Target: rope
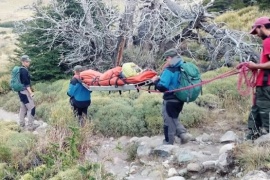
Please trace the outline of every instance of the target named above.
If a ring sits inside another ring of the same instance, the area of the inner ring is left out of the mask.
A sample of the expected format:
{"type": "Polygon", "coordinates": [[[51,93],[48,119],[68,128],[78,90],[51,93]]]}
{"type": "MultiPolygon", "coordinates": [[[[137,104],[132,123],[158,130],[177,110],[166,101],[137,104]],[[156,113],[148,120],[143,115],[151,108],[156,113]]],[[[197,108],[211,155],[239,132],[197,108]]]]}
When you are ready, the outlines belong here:
{"type": "MultiPolygon", "coordinates": [[[[245,96],[249,94],[250,94],[251,89],[255,87],[256,83],[257,71],[255,70],[250,70],[247,65],[249,64],[245,62],[240,64],[239,64],[236,68],[232,70],[217,76],[214,78],[208,80],[204,80],[200,83],[188,86],[181,88],[176,89],[164,92],[166,93],[175,92],[181,91],[204,85],[219,79],[223,79],[234,75],[239,74],[239,77],[237,85],[238,92],[242,95],[245,96]]],[[[136,88],[139,90],[141,90],[156,93],[164,93],[156,90],[147,90],[137,86],[136,88]]]]}

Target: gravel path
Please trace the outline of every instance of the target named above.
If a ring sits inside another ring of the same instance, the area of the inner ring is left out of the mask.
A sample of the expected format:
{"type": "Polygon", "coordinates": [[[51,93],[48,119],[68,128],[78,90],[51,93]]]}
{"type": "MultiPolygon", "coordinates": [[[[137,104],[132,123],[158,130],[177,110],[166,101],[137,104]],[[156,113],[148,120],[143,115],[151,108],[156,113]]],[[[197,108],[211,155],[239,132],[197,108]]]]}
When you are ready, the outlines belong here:
{"type": "Polygon", "coordinates": [[[0,108],[0,120],[13,121],[18,121],[19,119],[18,114],[12,113],[13,112],[8,112],[0,108]]]}

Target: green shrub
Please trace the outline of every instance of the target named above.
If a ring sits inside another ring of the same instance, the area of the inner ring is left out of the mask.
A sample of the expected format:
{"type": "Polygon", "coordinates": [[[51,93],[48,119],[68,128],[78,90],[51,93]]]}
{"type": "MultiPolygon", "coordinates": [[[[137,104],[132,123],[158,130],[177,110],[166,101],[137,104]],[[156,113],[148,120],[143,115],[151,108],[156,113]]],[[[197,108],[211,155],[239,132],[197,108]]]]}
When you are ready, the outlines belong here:
{"type": "Polygon", "coordinates": [[[49,179],[51,180],[76,180],[74,179],[78,180],[82,179],[82,175],[81,174],[77,168],[72,168],[68,169],[66,171],[62,171],[57,174],[57,175],[52,178],[49,179]]]}
{"type": "Polygon", "coordinates": [[[145,121],[147,130],[147,134],[152,135],[161,133],[163,128],[163,121],[161,113],[162,101],[162,95],[160,94],[151,94],[144,92],[135,100],[134,105],[134,111],[137,117],[140,119],[145,121]]]}
{"type": "MultiPolygon", "coordinates": [[[[206,94],[211,94],[217,96],[220,100],[221,104],[221,108],[229,108],[238,111],[243,107],[246,109],[246,106],[250,104],[250,98],[240,95],[237,88],[238,80],[238,76],[235,75],[233,76],[222,79],[218,79],[210,83],[203,86],[203,93],[206,94]],[[235,101],[237,101],[237,106],[235,106],[235,101]]],[[[202,77],[203,80],[211,79],[218,76],[218,75],[222,74],[231,70],[232,69],[224,67],[214,71],[210,71],[203,74],[202,77]]]]}
{"type": "Polygon", "coordinates": [[[19,97],[16,93],[12,94],[8,93],[7,96],[9,98],[3,98],[6,100],[3,105],[3,109],[4,109],[10,112],[18,112],[20,108],[20,102],[19,97]]]}
{"type": "Polygon", "coordinates": [[[134,143],[130,144],[127,148],[127,157],[128,155],[127,160],[130,161],[134,161],[136,159],[137,155],[137,150],[139,145],[137,143],[134,143]]]}
{"type": "Polygon", "coordinates": [[[52,107],[51,103],[45,102],[42,103],[36,106],[36,115],[37,117],[42,119],[43,121],[48,122],[49,119],[51,115],[51,107],[52,107]]]}
{"type": "Polygon", "coordinates": [[[10,21],[6,22],[0,23],[0,27],[5,28],[14,28],[14,22],[13,21],[10,21]]]}
{"type": "Polygon", "coordinates": [[[110,136],[134,135],[141,135],[147,131],[144,121],[137,118],[133,113],[134,113],[134,109],[130,106],[129,106],[123,101],[120,102],[119,100],[109,104],[108,104],[100,108],[94,115],[95,125],[99,131],[105,135],[110,136]]]}
{"type": "Polygon", "coordinates": [[[2,144],[0,147],[0,160],[3,164],[3,162],[8,163],[11,161],[12,154],[11,153],[11,149],[9,147],[5,146],[2,144]]]}
{"type": "Polygon", "coordinates": [[[28,174],[24,174],[21,178],[20,180],[35,180],[35,179],[31,174],[27,173],[28,174]]]}
{"type": "Polygon", "coordinates": [[[216,108],[220,107],[221,102],[220,101],[219,97],[213,94],[202,94],[204,95],[200,95],[196,100],[195,103],[202,107],[211,108],[216,108]]]}
{"type": "Polygon", "coordinates": [[[192,127],[202,123],[207,120],[207,115],[208,113],[206,109],[201,107],[200,107],[194,103],[189,103],[184,105],[182,113],[180,113],[180,120],[186,128],[187,127],[192,127]]]}
{"type": "Polygon", "coordinates": [[[53,126],[60,127],[64,127],[66,128],[70,126],[75,126],[77,125],[77,121],[76,121],[72,111],[68,102],[66,101],[68,100],[60,100],[62,101],[57,101],[57,103],[51,104],[50,116],[48,120],[48,124],[49,124],[53,126]]]}
{"type": "Polygon", "coordinates": [[[9,83],[10,79],[10,75],[4,75],[0,77],[0,94],[5,94],[11,90],[9,83]]]}

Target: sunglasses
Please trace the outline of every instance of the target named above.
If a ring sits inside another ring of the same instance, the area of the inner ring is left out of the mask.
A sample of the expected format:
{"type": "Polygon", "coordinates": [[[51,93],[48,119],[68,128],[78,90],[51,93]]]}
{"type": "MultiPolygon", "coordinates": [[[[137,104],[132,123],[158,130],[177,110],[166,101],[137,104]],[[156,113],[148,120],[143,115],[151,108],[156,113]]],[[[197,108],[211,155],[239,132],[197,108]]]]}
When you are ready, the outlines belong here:
{"type": "Polygon", "coordinates": [[[259,25],[255,26],[257,25],[251,27],[253,28],[251,29],[256,28],[261,28],[261,25],[259,25]]]}

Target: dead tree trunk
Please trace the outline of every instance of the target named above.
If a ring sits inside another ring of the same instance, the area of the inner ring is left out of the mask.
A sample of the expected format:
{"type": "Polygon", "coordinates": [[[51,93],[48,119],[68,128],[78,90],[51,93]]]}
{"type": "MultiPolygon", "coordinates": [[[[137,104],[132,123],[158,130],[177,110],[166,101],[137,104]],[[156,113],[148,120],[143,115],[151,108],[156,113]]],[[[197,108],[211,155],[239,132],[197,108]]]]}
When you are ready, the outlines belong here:
{"type": "Polygon", "coordinates": [[[132,36],[133,24],[133,20],[135,11],[137,4],[137,0],[126,0],[125,4],[126,4],[124,13],[119,26],[120,36],[118,37],[118,41],[116,50],[117,54],[116,57],[115,66],[119,66],[121,64],[123,56],[123,52],[128,39],[132,36]]]}

